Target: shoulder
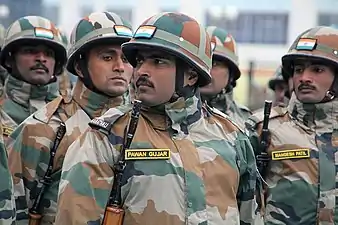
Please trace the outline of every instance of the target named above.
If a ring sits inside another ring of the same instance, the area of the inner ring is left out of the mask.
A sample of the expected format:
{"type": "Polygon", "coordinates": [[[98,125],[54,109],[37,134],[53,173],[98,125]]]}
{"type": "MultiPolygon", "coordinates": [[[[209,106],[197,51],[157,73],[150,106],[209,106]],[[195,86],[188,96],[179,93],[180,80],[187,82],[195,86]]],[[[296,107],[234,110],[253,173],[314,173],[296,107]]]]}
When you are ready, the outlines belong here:
{"type": "Polygon", "coordinates": [[[97,130],[107,135],[110,134],[113,125],[122,117],[127,116],[132,109],[132,104],[127,104],[129,105],[124,105],[116,107],[109,109],[106,113],[99,117],[92,119],[89,123],[89,125],[92,129],[97,130]]]}
{"type": "MultiPolygon", "coordinates": [[[[263,122],[264,118],[264,114],[263,109],[258,109],[260,110],[255,111],[253,115],[250,116],[246,122],[246,126],[250,128],[256,129],[259,124],[263,122]]],[[[288,112],[286,107],[276,106],[271,109],[271,112],[269,117],[269,121],[270,121],[286,116],[288,112]]]]}
{"type": "Polygon", "coordinates": [[[53,100],[45,105],[45,106],[34,113],[31,118],[32,118],[46,124],[48,124],[50,120],[56,112],[60,106],[63,102],[63,97],[61,96],[59,96],[53,100]]]}

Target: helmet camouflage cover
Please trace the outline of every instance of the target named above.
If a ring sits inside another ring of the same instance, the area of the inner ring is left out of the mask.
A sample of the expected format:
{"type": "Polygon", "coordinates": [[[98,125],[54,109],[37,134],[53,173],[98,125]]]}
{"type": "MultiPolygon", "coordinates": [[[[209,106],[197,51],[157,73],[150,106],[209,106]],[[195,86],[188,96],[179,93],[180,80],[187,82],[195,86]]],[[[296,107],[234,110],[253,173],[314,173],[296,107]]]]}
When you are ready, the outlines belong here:
{"type": "Polygon", "coordinates": [[[276,84],[279,83],[286,83],[286,82],[283,77],[282,72],[283,74],[282,70],[282,66],[279,66],[275,72],[274,76],[269,80],[268,85],[271,90],[275,90],[276,84]]]}
{"type": "Polygon", "coordinates": [[[230,71],[231,75],[233,75],[234,81],[238,80],[240,77],[241,73],[238,66],[239,63],[238,58],[236,43],[232,35],[225,30],[214,26],[210,26],[206,28],[206,29],[208,33],[211,38],[211,45],[213,53],[213,57],[216,58],[220,58],[221,60],[225,60],[228,64],[230,71]]]}
{"type": "Polygon", "coordinates": [[[34,43],[34,45],[40,43],[48,46],[54,50],[55,54],[56,66],[55,71],[55,75],[59,75],[62,71],[65,64],[67,60],[67,55],[66,50],[63,44],[61,39],[61,35],[55,25],[49,20],[45,18],[38,16],[27,16],[21,18],[17,20],[9,26],[5,35],[1,53],[0,56],[0,61],[1,65],[8,69],[5,64],[6,58],[10,56],[12,51],[16,49],[18,46],[26,44],[30,45],[34,43]]]}
{"type": "Polygon", "coordinates": [[[73,74],[76,74],[74,67],[75,60],[79,58],[81,54],[94,44],[101,43],[110,43],[113,41],[116,43],[121,44],[130,40],[133,35],[132,27],[130,23],[118,15],[114,13],[110,12],[95,12],[80,20],[72,31],[70,39],[70,48],[68,53],[69,59],[67,65],[67,70],[73,74]]]}
{"type": "Polygon", "coordinates": [[[282,65],[285,72],[283,76],[285,80],[288,80],[289,76],[293,74],[293,64],[294,60],[298,58],[302,58],[306,57],[316,59],[321,59],[326,61],[336,67],[338,67],[338,29],[331,27],[322,26],[318,26],[307,30],[297,37],[291,46],[287,54],[282,57],[282,65]]]}
{"type": "Polygon", "coordinates": [[[135,67],[136,65],[136,52],[143,47],[153,47],[173,55],[181,59],[195,69],[199,76],[199,86],[203,86],[207,84],[211,81],[210,70],[212,65],[211,54],[212,56],[210,38],[205,29],[194,19],[181,13],[164,12],[155,15],[149,18],[140,25],[133,36],[132,40],[122,45],[122,51],[130,63],[135,67]]]}

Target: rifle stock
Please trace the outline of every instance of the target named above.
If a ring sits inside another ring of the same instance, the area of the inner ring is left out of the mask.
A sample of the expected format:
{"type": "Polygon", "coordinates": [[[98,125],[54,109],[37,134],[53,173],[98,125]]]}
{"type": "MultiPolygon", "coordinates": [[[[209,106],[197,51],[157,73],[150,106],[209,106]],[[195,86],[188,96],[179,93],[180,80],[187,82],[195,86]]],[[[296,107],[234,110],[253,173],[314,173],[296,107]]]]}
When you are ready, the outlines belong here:
{"type": "Polygon", "coordinates": [[[138,123],[139,116],[141,108],[141,101],[135,99],[132,111],[130,120],[125,133],[119,161],[115,165],[113,169],[114,171],[114,179],[113,184],[104,214],[102,225],[122,225],[124,216],[124,211],[122,207],[121,193],[122,181],[123,173],[126,165],[125,158],[125,150],[129,148],[132,142],[138,123]]]}

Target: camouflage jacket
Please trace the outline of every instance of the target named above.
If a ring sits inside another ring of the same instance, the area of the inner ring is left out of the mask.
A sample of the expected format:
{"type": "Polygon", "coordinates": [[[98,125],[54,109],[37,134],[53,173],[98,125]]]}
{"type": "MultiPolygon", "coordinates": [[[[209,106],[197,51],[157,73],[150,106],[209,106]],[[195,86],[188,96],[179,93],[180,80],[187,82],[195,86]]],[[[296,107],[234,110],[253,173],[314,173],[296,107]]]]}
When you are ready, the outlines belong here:
{"type": "MultiPolygon", "coordinates": [[[[337,154],[338,144],[335,142],[338,137],[338,99],[331,102],[316,104],[303,104],[297,100],[294,93],[287,108],[276,107],[272,109],[269,122],[270,138],[270,144],[268,150],[269,155],[272,157],[266,177],[267,186],[265,191],[266,203],[265,216],[264,220],[267,225],[281,224],[285,225],[306,224],[333,225],[338,223],[337,180],[337,154]]],[[[247,122],[247,126],[251,133],[250,137],[255,150],[259,148],[258,146],[259,140],[258,136],[261,132],[262,127],[263,113],[261,112],[253,115],[247,122]]]]}
{"type": "Polygon", "coordinates": [[[53,167],[52,183],[45,193],[43,201],[44,211],[43,224],[50,224],[54,221],[56,210],[57,195],[63,160],[68,148],[80,134],[84,132],[88,127],[88,122],[95,117],[98,117],[109,109],[122,103],[122,97],[110,98],[93,92],[86,88],[80,80],[78,80],[72,94],[73,98],[67,102],[66,98],[60,96],[35,113],[23,122],[9,137],[8,146],[10,169],[14,180],[15,194],[17,209],[17,216],[18,224],[27,224],[28,210],[32,205],[36,197],[38,189],[37,184],[44,177],[50,157],[50,152],[56,136],[56,132],[62,121],[66,126],[66,134],[62,139],[55,155],[53,167]]]}
{"type": "MultiPolygon", "coordinates": [[[[229,224],[251,224],[255,208],[254,197],[256,173],[253,151],[248,139],[233,123],[218,114],[212,115],[201,107],[201,101],[196,96],[186,100],[182,98],[173,103],[165,105],[163,110],[155,112],[151,109],[142,109],[137,129],[131,148],[140,152],[141,156],[138,160],[133,160],[133,153],[130,154],[131,160],[127,164],[123,179],[122,196],[123,206],[126,212],[124,218],[123,225],[163,225],[204,224],[212,225],[229,224]],[[156,151],[163,156],[158,158],[154,155],[156,151]],[[149,153],[149,158],[143,155],[149,153]]],[[[103,217],[104,210],[113,181],[113,174],[112,167],[118,160],[122,143],[124,130],[130,118],[130,106],[123,106],[108,111],[104,116],[91,122],[93,128],[87,130],[68,150],[63,166],[59,192],[59,204],[56,224],[79,225],[88,224],[99,225],[103,217]],[[100,124],[109,126],[101,129],[100,124]]]]}
{"type": "Polygon", "coordinates": [[[2,132],[2,125],[0,122],[0,175],[1,179],[0,186],[0,225],[14,225],[15,223],[15,207],[14,194],[12,177],[11,177],[8,166],[7,153],[7,152],[4,145],[2,132]]]}
{"type": "Polygon", "coordinates": [[[251,113],[249,109],[243,106],[237,105],[233,98],[233,92],[229,93],[222,92],[216,96],[211,98],[203,98],[209,106],[213,107],[219,110],[227,115],[237,124],[243,129],[245,128],[245,121],[250,117],[251,113]]]}
{"type": "Polygon", "coordinates": [[[0,108],[0,113],[3,119],[3,134],[6,142],[8,137],[13,130],[22,122],[33,113],[39,109],[43,107],[49,102],[56,98],[59,94],[57,88],[57,82],[46,86],[35,86],[19,80],[12,76],[8,76],[5,82],[4,91],[5,93],[0,102],[1,110],[0,108]]]}

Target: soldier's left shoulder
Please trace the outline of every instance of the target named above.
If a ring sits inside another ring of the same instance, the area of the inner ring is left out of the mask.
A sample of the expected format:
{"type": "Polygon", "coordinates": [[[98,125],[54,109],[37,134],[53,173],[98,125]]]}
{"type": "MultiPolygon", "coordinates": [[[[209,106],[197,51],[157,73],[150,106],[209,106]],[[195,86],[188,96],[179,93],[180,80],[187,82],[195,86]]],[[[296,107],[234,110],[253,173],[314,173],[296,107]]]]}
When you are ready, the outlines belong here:
{"type": "Polygon", "coordinates": [[[252,115],[252,112],[248,107],[238,103],[236,103],[238,107],[241,111],[241,112],[245,112],[244,113],[252,115]]]}
{"type": "Polygon", "coordinates": [[[219,110],[213,107],[208,107],[208,111],[215,117],[219,119],[221,119],[226,123],[222,125],[226,125],[228,131],[229,130],[234,131],[236,130],[242,133],[245,133],[245,131],[243,127],[242,127],[238,124],[231,118],[227,115],[219,110]]]}
{"type": "MultiPolygon", "coordinates": [[[[264,109],[259,109],[252,114],[246,122],[246,125],[255,129],[256,129],[257,125],[263,122],[264,118],[264,109]]],[[[269,121],[272,121],[276,119],[277,118],[284,117],[287,113],[288,111],[286,107],[276,106],[272,108],[269,117],[269,121]]]]}
{"type": "Polygon", "coordinates": [[[55,113],[58,109],[60,105],[61,105],[63,101],[63,97],[61,96],[59,96],[52,101],[48,103],[42,108],[35,112],[32,116],[34,119],[45,124],[48,124],[50,120],[55,113]]]}
{"type": "Polygon", "coordinates": [[[129,105],[123,105],[109,109],[106,113],[99,117],[93,119],[89,122],[89,126],[94,129],[99,131],[107,135],[109,135],[113,125],[117,120],[125,115],[132,110],[132,104],[127,104],[129,105]]]}

